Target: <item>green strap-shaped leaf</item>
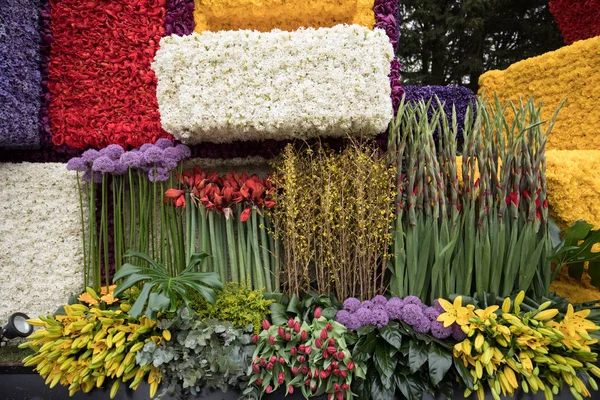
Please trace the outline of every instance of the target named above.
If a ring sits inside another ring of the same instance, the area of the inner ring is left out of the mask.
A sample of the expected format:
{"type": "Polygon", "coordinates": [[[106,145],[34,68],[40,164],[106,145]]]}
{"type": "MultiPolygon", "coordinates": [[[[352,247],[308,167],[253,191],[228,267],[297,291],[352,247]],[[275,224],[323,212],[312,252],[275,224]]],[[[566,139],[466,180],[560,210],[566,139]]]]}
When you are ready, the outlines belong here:
{"type": "Polygon", "coordinates": [[[133,318],[137,318],[142,315],[143,308],[154,285],[154,283],[145,283],[138,297],[135,302],[132,306],[128,314],[132,316],[133,318]]]}

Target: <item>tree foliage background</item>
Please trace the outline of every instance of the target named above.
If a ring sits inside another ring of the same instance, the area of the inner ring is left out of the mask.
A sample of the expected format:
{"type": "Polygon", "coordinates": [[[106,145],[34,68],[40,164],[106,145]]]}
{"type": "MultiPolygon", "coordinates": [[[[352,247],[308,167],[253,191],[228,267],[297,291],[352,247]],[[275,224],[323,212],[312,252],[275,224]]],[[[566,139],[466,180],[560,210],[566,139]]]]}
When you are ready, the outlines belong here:
{"type": "Polygon", "coordinates": [[[452,84],[466,85],[476,92],[478,86],[478,78],[484,72],[491,69],[504,69],[512,63],[562,47],[564,43],[560,32],[550,12],[547,0],[400,0],[399,22],[400,26],[400,40],[397,50],[397,55],[403,66],[403,84],[445,85],[452,84]]]}

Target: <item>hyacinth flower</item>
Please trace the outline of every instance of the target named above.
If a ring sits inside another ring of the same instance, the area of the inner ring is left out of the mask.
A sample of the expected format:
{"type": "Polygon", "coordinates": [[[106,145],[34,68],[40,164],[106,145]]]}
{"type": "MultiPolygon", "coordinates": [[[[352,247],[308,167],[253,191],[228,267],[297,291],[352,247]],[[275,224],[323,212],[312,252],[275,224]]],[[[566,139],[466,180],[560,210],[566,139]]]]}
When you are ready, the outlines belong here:
{"type": "Polygon", "coordinates": [[[177,175],[182,189],[170,189],[165,192],[165,198],[177,207],[184,208],[186,223],[185,241],[187,254],[198,248],[212,256],[200,268],[217,272],[223,282],[231,280],[259,289],[265,288],[269,292],[278,291],[278,250],[276,241],[272,234],[272,224],[268,211],[276,205],[272,197],[276,189],[269,178],[261,178],[256,175],[239,174],[235,171],[220,176],[217,172],[208,173],[196,166],[191,170],[184,171],[177,175]]]}
{"type": "Polygon", "coordinates": [[[468,294],[489,292],[507,296],[516,290],[531,290],[534,297],[544,296],[549,288],[551,273],[547,255],[551,248],[549,241],[545,167],[545,146],[558,110],[547,124],[540,117],[540,109],[531,98],[526,102],[501,104],[497,99],[493,105],[480,99],[474,107],[468,107],[464,117],[462,156],[457,158],[457,115],[454,109],[448,116],[440,103],[432,110],[432,102],[412,104],[401,103],[397,117],[391,124],[388,148],[391,162],[397,167],[397,183],[395,235],[391,287],[392,294],[398,296],[414,295],[432,300],[455,293],[468,294]],[[436,130],[441,137],[437,144],[432,137],[436,130]]]}
{"type": "Polygon", "coordinates": [[[178,230],[181,225],[180,216],[173,212],[160,201],[166,186],[173,186],[175,170],[182,168],[180,163],[191,156],[188,146],[178,145],[167,139],[160,139],[154,144],[145,144],[138,150],[125,151],[120,145],[112,144],[100,150],[90,149],[84,152],[81,157],[76,157],[68,161],[67,169],[77,171],[83,232],[84,264],[84,279],[86,287],[90,282],[95,290],[99,290],[102,284],[108,285],[111,276],[122,264],[122,258],[127,249],[131,249],[143,252],[169,267],[173,271],[185,262],[179,243],[181,239],[178,230]],[[84,191],[87,202],[87,219],[84,214],[84,191]],[[85,191],[82,187],[81,179],[84,183],[85,191]]]}

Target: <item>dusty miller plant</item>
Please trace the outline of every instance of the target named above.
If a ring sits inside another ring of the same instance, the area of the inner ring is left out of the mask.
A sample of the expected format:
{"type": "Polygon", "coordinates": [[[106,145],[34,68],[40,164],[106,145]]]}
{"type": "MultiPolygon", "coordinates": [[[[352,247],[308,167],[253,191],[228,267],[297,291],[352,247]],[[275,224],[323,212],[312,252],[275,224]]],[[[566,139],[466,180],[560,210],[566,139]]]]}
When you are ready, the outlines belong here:
{"type": "Polygon", "coordinates": [[[246,387],[248,379],[246,372],[249,368],[255,347],[252,343],[252,324],[244,329],[236,329],[228,322],[216,320],[199,320],[186,308],[181,308],[174,319],[159,321],[158,325],[163,329],[170,329],[174,336],[173,340],[156,345],[146,345],[137,355],[137,363],[143,365],[151,364],[159,368],[164,380],[168,385],[159,395],[159,399],[167,394],[170,398],[183,399],[199,394],[203,388],[218,388],[225,391],[230,387],[246,387]]]}

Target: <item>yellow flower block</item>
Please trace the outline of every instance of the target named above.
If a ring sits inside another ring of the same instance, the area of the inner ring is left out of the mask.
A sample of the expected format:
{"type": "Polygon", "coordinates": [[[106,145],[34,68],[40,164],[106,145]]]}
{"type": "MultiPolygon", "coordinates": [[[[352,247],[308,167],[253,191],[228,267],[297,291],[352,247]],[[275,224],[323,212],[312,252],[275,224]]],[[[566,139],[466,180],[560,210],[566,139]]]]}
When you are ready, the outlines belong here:
{"type": "Polygon", "coordinates": [[[207,30],[211,31],[249,29],[266,32],[275,29],[291,31],[303,27],[331,27],[338,24],[356,24],[372,28],[375,23],[373,8],[373,0],[219,0],[195,0],[194,20],[196,24],[195,31],[199,33],[207,30]]]}
{"type": "Polygon", "coordinates": [[[600,229],[600,150],[578,150],[574,151],[564,150],[552,150],[547,152],[547,166],[548,198],[550,209],[550,214],[561,229],[565,229],[577,220],[584,220],[595,225],[596,229],[600,229]]]}
{"type": "Polygon", "coordinates": [[[480,93],[484,92],[487,99],[492,102],[495,91],[502,102],[509,100],[518,102],[520,98],[527,98],[534,94],[536,100],[543,101],[542,119],[549,120],[563,99],[568,98],[558,116],[547,146],[548,149],[572,150],[600,150],[600,80],[600,36],[586,40],[580,41],[552,52],[518,62],[501,71],[495,70],[484,73],[479,79],[480,93]]]}

